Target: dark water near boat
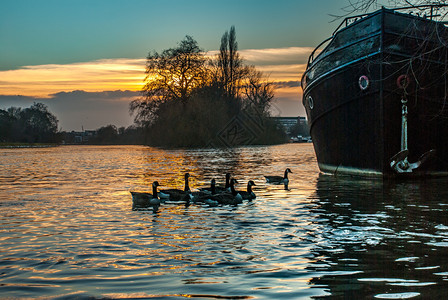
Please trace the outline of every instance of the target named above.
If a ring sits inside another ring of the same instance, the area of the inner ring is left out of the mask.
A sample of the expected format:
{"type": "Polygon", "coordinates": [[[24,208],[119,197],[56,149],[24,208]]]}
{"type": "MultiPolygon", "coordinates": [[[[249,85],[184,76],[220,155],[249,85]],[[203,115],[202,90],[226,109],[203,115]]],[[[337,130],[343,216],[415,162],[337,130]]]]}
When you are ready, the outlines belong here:
{"type": "Polygon", "coordinates": [[[448,190],[447,179],[406,182],[387,182],[341,178],[319,175],[312,144],[289,144],[280,146],[239,148],[232,151],[202,150],[170,151],[134,146],[99,147],[93,146],[73,146],[39,149],[0,149],[0,298],[39,298],[145,298],[168,299],[192,298],[209,299],[301,299],[318,298],[441,299],[448,295],[448,190]],[[158,211],[132,211],[130,190],[148,191],[153,180],[157,180],[164,186],[183,187],[183,174],[187,170],[193,177],[190,183],[192,188],[206,185],[212,177],[223,182],[225,172],[229,171],[240,181],[238,189],[244,189],[248,179],[255,180],[257,200],[234,206],[211,207],[195,205],[163,204],[158,211]],[[290,189],[264,183],[263,174],[282,174],[286,166],[292,169],[290,189]]]}

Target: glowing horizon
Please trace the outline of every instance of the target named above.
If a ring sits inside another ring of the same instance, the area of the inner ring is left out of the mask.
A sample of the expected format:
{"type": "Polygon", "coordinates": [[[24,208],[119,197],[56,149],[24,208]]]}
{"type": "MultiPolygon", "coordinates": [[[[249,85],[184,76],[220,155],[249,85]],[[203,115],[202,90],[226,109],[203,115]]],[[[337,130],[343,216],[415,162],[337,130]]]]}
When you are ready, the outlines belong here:
{"type": "Polygon", "coordinates": [[[140,90],[143,84],[144,68],[145,59],[103,59],[90,62],[67,64],[54,64],[30,66],[25,66],[16,70],[0,71],[0,95],[17,95],[47,98],[56,93],[61,92],[68,92],[76,90],[82,90],[88,92],[97,92],[113,90],[140,90]]]}
{"type": "MultiPolygon", "coordinates": [[[[67,64],[53,64],[26,66],[13,70],[0,71],[0,95],[17,95],[44,98],[48,98],[52,95],[61,92],[68,92],[79,90],[90,92],[96,92],[122,90],[140,91],[145,77],[145,58],[131,59],[119,58],[117,59],[104,59],[92,61],[67,64]]],[[[304,62],[312,49],[307,47],[289,47],[274,49],[249,49],[240,51],[242,57],[245,61],[255,65],[258,70],[264,72],[273,83],[278,82],[299,81],[306,66],[304,62]]],[[[206,55],[214,55],[217,51],[209,51],[206,55]]]]}

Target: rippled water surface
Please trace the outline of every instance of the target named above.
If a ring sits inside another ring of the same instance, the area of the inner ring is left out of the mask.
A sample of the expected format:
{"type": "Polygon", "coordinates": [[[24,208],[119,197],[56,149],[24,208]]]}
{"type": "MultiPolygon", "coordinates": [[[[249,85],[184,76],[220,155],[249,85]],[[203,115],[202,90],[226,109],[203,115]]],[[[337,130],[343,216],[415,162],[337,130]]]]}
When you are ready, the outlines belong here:
{"type": "Polygon", "coordinates": [[[301,299],[317,298],[442,299],[448,295],[448,179],[407,182],[386,182],[319,175],[312,144],[288,144],[279,146],[238,148],[233,151],[215,150],[175,150],[169,151],[137,146],[69,146],[35,149],[0,149],[0,298],[71,298],[84,297],[107,298],[150,298],[173,299],[192,297],[203,299],[301,299]],[[149,191],[152,182],[157,179],[163,187],[183,187],[183,175],[186,171],[192,175],[190,185],[193,189],[207,185],[211,178],[224,181],[224,173],[229,172],[239,181],[238,189],[244,189],[249,178],[255,181],[256,200],[235,206],[209,207],[205,205],[163,204],[157,212],[150,210],[133,211],[130,190],[149,191]],[[282,174],[286,167],[291,168],[289,191],[282,186],[265,184],[263,174],[282,174]]]}

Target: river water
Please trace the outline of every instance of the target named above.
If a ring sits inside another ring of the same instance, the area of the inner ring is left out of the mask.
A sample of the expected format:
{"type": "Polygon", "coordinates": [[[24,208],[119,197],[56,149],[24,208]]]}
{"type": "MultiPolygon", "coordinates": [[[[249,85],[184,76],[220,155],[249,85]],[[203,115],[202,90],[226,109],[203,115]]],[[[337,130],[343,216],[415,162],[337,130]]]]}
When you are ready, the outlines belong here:
{"type": "Polygon", "coordinates": [[[0,298],[41,298],[64,299],[78,298],[227,299],[322,299],[328,298],[429,299],[445,298],[448,294],[448,190],[447,179],[406,182],[387,182],[336,177],[319,174],[312,144],[287,144],[267,147],[245,147],[228,150],[166,150],[137,146],[67,146],[32,149],[0,149],[0,298]],[[162,204],[157,213],[150,210],[132,210],[131,190],[150,191],[151,182],[158,180],[162,188],[183,187],[183,175],[186,171],[192,175],[190,182],[192,189],[207,185],[212,177],[221,183],[227,171],[240,181],[237,189],[244,189],[249,178],[255,181],[256,200],[238,205],[210,207],[206,205],[162,204]],[[265,184],[263,174],[281,175],[287,166],[291,169],[289,191],[282,186],[265,184]]]}

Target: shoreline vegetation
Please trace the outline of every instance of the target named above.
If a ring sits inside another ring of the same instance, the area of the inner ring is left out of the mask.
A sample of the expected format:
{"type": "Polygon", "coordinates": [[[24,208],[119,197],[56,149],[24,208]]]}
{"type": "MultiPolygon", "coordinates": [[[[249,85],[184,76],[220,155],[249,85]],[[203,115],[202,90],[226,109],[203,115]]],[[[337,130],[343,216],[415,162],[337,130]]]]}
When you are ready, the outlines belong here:
{"type": "Polygon", "coordinates": [[[187,35],[176,47],[159,52],[149,52],[146,62],[146,75],[140,97],[129,104],[129,111],[134,117],[134,124],[126,128],[107,125],[95,130],[79,132],[67,132],[58,130],[58,120],[43,103],[35,103],[29,108],[11,107],[5,110],[0,109],[0,148],[37,147],[53,146],[59,144],[116,145],[144,145],[170,149],[175,148],[230,148],[235,146],[280,144],[288,141],[285,128],[271,117],[270,109],[274,96],[274,86],[265,75],[253,66],[245,64],[238,51],[235,28],[233,26],[222,35],[219,53],[214,57],[208,57],[193,38],[187,35]]]}
{"type": "Polygon", "coordinates": [[[222,35],[219,51],[214,57],[207,57],[205,52],[192,37],[187,35],[175,48],[166,49],[160,53],[154,51],[149,53],[146,60],[146,76],[142,90],[142,97],[131,102],[130,111],[135,115],[134,122],[144,129],[145,144],[167,148],[228,147],[261,144],[279,144],[287,141],[285,130],[271,119],[270,109],[274,96],[274,86],[264,74],[251,65],[246,65],[239,55],[235,27],[233,26],[222,35]]]}
{"type": "Polygon", "coordinates": [[[42,148],[57,147],[61,145],[62,144],[56,143],[8,143],[4,142],[6,143],[0,143],[0,148],[4,149],[5,148],[42,148]]]}

